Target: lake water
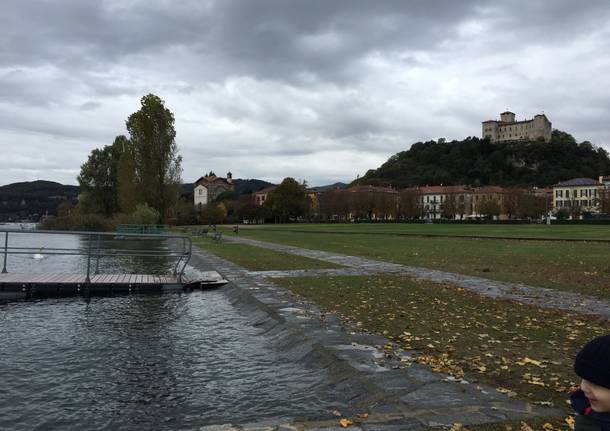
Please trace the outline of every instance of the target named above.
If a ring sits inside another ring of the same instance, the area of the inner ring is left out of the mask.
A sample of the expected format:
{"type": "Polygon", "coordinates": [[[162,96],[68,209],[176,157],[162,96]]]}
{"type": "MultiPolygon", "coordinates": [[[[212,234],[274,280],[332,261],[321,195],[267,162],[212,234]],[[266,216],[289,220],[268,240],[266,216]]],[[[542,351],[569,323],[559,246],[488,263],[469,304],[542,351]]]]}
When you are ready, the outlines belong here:
{"type": "MultiPolygon", "coordinates": [[[[228,301],[222,291],[197,291],[188,294],[138,295],[96,298],[86,301],[81,298],[52,299],[0,304],[0,429],[30,430],[137,429],[188,429],[215,423],[240,423],[270,418],[318,416],[327,411],[328,399],[316,389],[325,379],[325,373],[289,361],[271,346],[228,301]]],[[[38,272],[82,271],[84,260],[73,256],[49,257],[37,260],[25,256],[9,261],[8,268],[34,269],[38,272]]],[[[64,236],[51,238],[72,238],[60,244],[69,247],[85,244],[81,238],[64,236]]],[[[122,264],[134,265],[133,260],[122,264]]]]}

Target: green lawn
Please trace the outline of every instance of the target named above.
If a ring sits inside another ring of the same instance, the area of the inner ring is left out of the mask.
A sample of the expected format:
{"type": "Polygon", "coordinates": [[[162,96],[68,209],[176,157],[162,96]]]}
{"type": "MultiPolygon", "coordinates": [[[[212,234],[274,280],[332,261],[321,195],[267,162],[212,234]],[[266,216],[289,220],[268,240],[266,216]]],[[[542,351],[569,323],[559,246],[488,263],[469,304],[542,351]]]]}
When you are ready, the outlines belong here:
{"type": "Polygon", "coordinates": [[[555,239],[610,240],[610,225],[553,225],[535,224],[513,225],[494,225],[490,224],[472,225],[389,223],[363,223],[361,224],[291,224],[277,225],[273,224],[248,226],[240,226],[241,232],[246,232],[250,229],[307,232],[398,235],[466,236],[522,238],[555,239]]]}
{"type": "Polygon", "coordinates": [[[362,329],[382,334],[407,350],[414,349],[421,353],[416,362],[428,365],[435,371],[449,373],[458,378],[486,383],[509,395],[544,404],[549,402],[562,409],[566,409],[567,390],[579,381],[572,369],[573,360],[580,347],[593,337],[610,333],[610,323],[561,311],[547,310],[510,301],[494,300],[451,286],[396,276],[331,276],[319,277],[285,278],[275,281],[288,289],[318,304],[328,312],[337,313],[345,320],[362,329]]]}
{"type": "MultiPolygon", "coordinates": [[[[267,241],[370,258],[397,263],[483,277],[501,281],[518,282],[536,286],[581,293],[610,299],[610,244],[585,242],[538,241],[465,238],[356,234],[347,234],[307,232],[295,232],[288,229],[263,228],[240,229],[240,236],[267,241]]],[[[369,229],[369,225],[362,228],[369,229]]]]}
{"type": "Polygon", "coordinates": [[[216,242],[208,237],[193,237],[193,244],[209,251],[218,256],[240,265],[247,269],[255,271],[276,270],[287,270],[321,268],[338,268],[340,265],[314,259],[283,253],[277,252],[243,244],[232,243],[225,241],[216,242]]]}

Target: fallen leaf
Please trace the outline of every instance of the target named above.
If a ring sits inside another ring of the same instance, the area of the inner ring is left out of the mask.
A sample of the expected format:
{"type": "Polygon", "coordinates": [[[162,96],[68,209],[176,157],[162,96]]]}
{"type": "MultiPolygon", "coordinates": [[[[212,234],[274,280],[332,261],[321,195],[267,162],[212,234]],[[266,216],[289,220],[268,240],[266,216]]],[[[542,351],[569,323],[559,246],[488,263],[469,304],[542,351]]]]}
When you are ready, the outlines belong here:
{"type": "Polygon", "coordinates": [[[342,419],[340,419],[339,422],[340,426],[345,428],[353,424],[353,421],[349,420],[351,419],[344,418],[342,419]]]}

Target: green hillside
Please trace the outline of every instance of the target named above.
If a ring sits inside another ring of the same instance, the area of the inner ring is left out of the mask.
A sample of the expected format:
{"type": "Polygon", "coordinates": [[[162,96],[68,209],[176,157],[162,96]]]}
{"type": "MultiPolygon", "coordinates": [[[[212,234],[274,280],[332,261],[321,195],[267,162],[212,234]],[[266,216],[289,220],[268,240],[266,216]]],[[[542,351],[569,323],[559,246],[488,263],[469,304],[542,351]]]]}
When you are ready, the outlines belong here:
{"type": "Polygon", "coordinates": [[[27,219],[37,221],[42,215],[49,214],[55,214],[58,205],[62,202],[66,201],[75,203],[78,197],[79,186],[65,185],[55,182],[39,180],[41,181],[23,182],[0,186],[0,221],[13,221],[27,219]]]}
{"type": "Polygon", "coordinates": [[[492,143],[485,139],[470,137],[463,140],[447,142],[443,140],[414,143],[409,150],[398,153],[393,156],[379,168],[369,171],[353,183],[362,184],[392,186],[400,188],[421,185],[463,185],[540,186],[548,186],[571,178],[584,177],[596,179],[600,175],[610,175],[610,159],[606,151],[588,142],[577,143],[573,137],[567,133],[559,131],[553,131],[551,143],[540,141],[492,143]]]}

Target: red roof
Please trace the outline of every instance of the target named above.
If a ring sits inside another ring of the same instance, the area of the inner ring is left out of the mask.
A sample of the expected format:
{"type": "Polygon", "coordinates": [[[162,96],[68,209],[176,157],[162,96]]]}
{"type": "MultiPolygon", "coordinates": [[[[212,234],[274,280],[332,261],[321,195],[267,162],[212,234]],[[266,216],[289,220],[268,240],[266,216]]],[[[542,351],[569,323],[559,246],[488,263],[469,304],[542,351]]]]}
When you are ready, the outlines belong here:
{"type": "Polygon", "coordinates": [[[444,187],[442,186],[424,186],[419,188],[421,194],[443,194],[444,192],[444,187]]]}
{"type": "Polygon", "coordinates": [[[221,181],[226,183],[229,184],[229,183],[226,178],[216,177],[218,176],[213,175],[211,176],[208,175],[200,177],[198,180],[195,181],[195,185],[197,185],[201,182],[205,182],[210,183],[217,181],[221,181]]]}
{"type": "Polygon", "coordinates": [[[456,185],[454,186],[425,186],[418,188],[419,193],[424,194],[446,194],[467,193],[471,193],[472,189],[466,186],[462,185],[456,185]]]}
{"type": "Polygon", "coordinates": [[[504,193],[507,191],[503,187],[490,185],[491,186],[486,186],[480,187],[475,189],[475,193],[504,193]]]}
{"type": "Polygon", "coordinates": [[[358,185],[345,189],[346,191],[354,193],[355,192],[369,192],[390,193],[395,193],[396,191],[390,187],[375,186],[369,185],[358,185]]]}

